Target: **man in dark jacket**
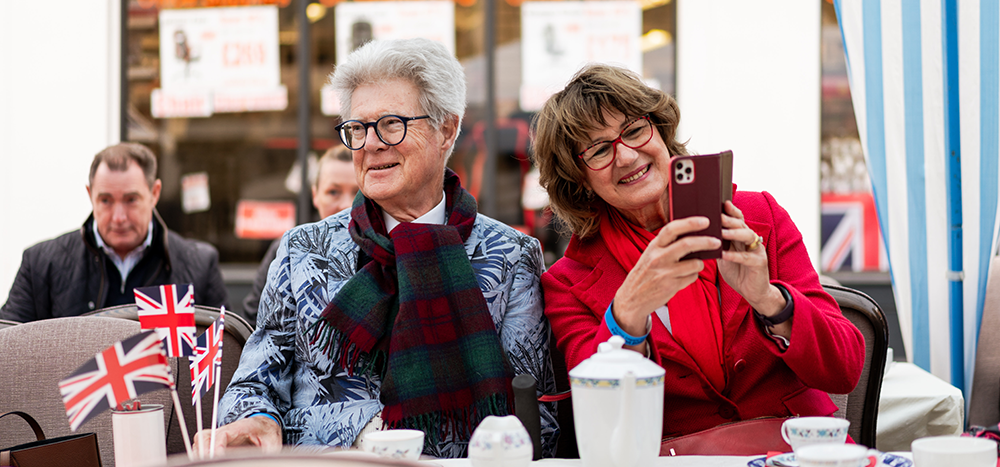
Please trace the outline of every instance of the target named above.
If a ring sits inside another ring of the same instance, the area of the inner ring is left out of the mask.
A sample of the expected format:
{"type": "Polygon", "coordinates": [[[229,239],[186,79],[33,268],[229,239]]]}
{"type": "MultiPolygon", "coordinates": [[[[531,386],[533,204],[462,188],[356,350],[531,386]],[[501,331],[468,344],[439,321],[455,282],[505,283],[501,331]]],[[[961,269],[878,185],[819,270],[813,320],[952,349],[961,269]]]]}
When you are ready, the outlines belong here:
{"type": "Polygon", "coordinates": [[[154,285],[191,283],[194,287],[196,304],[218,307],[227,303],[227,294],[218,266],[218,253],[214,247],[204,242],[186,239],[167,228],[155,209],[161,189],[161,181],[155,178],[157,164],[154,154],[144,146],[132,143],[123,143],[108,147],[95,156],[90,171],[88,191],[94,210],[80,229],[30,247],[24,252],[21,265],[4,306],[0,310],[0,318],[23,322],[49,318],[80,315],[96,309],[134,302],[133,288],[154,285]]]}

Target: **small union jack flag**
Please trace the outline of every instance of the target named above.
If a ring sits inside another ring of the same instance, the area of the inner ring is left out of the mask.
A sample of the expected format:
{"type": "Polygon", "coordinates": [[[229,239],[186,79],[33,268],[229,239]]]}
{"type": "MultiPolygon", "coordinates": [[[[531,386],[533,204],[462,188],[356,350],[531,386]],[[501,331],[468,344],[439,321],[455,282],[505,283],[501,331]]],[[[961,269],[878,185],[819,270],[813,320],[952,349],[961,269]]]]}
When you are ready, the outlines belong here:
{"type": "Polygon", "coordinates": [[[223,307],[218,319],[210,325],[202,335],[197,338],[193,357],[189,357],[192,387],[192,404],[196,404],[215,384],[216,368],[221,367],[222,359],[222,350],[224,331],[225,308],[223,307]]]}
{"type": "Polygon", "coordinates": [[[173,382],[161,342],[155,332],[147,331],[119,342],[101,352],[81,366],[58,384],[67,412],[72,430],[76,431],[78,427],[88,420],[106,410],[141,394],[163,388],[173,388],[173,382]]]}
{"type": "Polygon", "coordinates": [[[196,331],[195,323],[193,286],[189,284],[171,285],[135,288],[134,291],[140,323],[142,329],[154,329],[163,340],[168,357],[192,356],[196,331]]]}

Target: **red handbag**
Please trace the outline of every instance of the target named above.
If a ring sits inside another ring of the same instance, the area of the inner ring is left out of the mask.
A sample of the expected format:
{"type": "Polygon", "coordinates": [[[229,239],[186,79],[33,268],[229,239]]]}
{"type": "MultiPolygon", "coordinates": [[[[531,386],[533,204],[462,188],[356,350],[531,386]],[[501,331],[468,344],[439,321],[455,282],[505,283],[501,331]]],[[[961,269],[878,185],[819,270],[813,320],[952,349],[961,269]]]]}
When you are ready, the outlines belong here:
{"type": "Polygon", "coordinates": [[[721,425],[695,433],[663,440],[661,444],[660,456],[685,455],[719,455],[742,456],[764,455],[769,452],[791,452],[792,448],[784,440],[781,435],[781,427],[786,419],[769,417],[735,422],[721,425]]]}

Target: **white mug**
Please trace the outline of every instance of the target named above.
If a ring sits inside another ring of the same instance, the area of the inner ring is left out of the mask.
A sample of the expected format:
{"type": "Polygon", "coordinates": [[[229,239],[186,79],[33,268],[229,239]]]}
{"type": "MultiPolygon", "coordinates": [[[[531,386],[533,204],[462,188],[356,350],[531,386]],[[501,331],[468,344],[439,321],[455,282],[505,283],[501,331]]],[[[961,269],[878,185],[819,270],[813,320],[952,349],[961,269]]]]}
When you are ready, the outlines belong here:
{"type": "Polygon", "coordinates": [[[139,410],[129,411],[112,410],[112,419],[113,441],[115,459],[115,465],[119,467],[137,467],[166,464],[166,440],[164,426],[163,406],[158,404],[144,404],[139,410]]]}
{"type": "Polygon", "coordinates": [[[846,440],[850,423],[848,420],[834,417],[801,417],[788,419],[782,424],[781,433],[784,440],[792,447],[793,451],[797,452],[799,447],[811,444],[830,443],[844,444],[846,440]]]}
{"type": "Polygon", "coordinates": [[[995,467],[998,459],[997,442],[992,440],[981,438],[953,436],[937,436],[921,438],[910,443],[915,467],[995,467]]]}
{"type": "Polygon", "coordinates": [[[800,467],[866,467],[870,462],[870,458],[874,456],[877,460],[880,453],[864,446],[851,444],[839,444],[827,443],[825,444],[811,444],[800,447],[795,450],[795,455],[800,467]]]}

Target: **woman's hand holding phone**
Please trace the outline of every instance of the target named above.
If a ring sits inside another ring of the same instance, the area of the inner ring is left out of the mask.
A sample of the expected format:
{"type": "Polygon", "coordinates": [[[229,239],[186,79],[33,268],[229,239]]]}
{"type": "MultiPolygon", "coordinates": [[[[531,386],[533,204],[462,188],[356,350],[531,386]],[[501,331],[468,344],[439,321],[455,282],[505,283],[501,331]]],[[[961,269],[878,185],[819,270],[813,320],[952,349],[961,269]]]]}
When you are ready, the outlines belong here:
{"type": "MultiPolygon", "coordinates": [[[[731,242],[729,249],[722,252],[722,259],[717,263],[723,280],[745,299],[757,311],[767,316],[774,315],[784,308],[786,302],[780,291],[770,283],[766,248],[763,244],[751,251],[746,248],[757,239],[758,234],[745,224],[743,213],[730,201],[724,204],[725,212],[722,216],[722,237],[731,242]]],[[[773,327],[771,331],[789,338],[790,332],[790,321],[773,327]]]]}
{"type": "Polygon", "coordinates": [[[702,230],[709,226],[709,220],[701,215],[672,221],[666,224],[652,241],[627,276],[614,298],[613,313],[618,324],[624,331],[632,335],[643,335],[646,331],[647,317],[657,309],[665,304],[680,290],[694,282],[705,265],[701,259],[682,259],[690,253],[717,249],[721,247],[721,241],[717,238],[706,236],[684,236],[702,230]]]}

